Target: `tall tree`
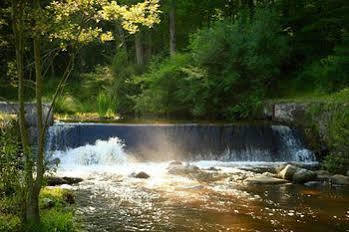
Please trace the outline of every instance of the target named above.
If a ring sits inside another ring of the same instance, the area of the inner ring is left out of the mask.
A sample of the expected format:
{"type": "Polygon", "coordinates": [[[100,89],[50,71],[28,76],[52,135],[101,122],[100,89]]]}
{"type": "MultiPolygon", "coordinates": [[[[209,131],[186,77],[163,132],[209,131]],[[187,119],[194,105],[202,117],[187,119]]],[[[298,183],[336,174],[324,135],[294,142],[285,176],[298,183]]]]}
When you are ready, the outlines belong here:
{"type": "Polygon", "coordinates": [[[169,15],[169,25],[170,39],[169,44],[170,42],[170,54],[173,55],[175,54],[176,50],[176,4],[174,0],[170,0],[169,15]]]}
{"type": "Polygon", "coordinates": [[[25,156],[25,202],[23,219],[31,224],[38,224],[40,220],[39,204],[38,203],[43,177],[45,171],[44,162],[44,149],[48,115],[50,114],[58,96],[62,93],[62,90],[74,66],[75,51],[82,45],[85,45],[93,41],[98,40],[103,42],[112,40],[113,38],[110,32],[106,32],[96,25],[101,21],[110,21],[121,20],[123,28],[130,33],[133,34],[137,32],[140,25],[151,27],[155,23],[159,22],[158,13],[158,0],[147,0],[129,7],[118,5],[115,1],[110,2],[102,0],[68,0],[60,2],[52,1],[44,8],[40,5],[40,0],[36,0],[30,3],[24,0],[12,0],[12,23],[15,42],[18,85],[19,117],[20,130],[24,156],[25,156]],[[52,101],[50,111],[44,120],[42,110],[43,72],[42,52],[41,45],[43,40],[48,41],[56,41],[63,50],[70,50],[72,53],[70,61],[66,71],[63,75],[52,101]],[[38,146],[36,158],[32,155],[32,151],[29,144],[28,133],[26,126],[24,88],[24,40],[33,40],[33,45],[35,65],[36,105],[38,133],[38,146]],[[31,30],[25,31],[29,26],[24,23],[32,21],[34,26],[31,30]]]}

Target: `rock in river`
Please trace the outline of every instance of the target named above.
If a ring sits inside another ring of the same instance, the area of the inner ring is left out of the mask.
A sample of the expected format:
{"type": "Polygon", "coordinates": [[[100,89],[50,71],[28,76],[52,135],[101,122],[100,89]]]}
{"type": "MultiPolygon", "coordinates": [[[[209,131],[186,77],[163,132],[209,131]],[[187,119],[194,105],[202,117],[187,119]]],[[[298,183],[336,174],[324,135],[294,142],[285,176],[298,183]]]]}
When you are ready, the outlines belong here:
{"type": "Polygon", "coordinates": [[[278,174],[281,178],[288,180],[292,180],[294,175],[297,171],[299,168],[290,164],[287,164],[289,165],[285,165],[287,166],[281,170],[278,174]]]}
{"type": "Polygon", "coordinates": [[[143,179],[147,179],[151,176],[146,173],[142,171],[138,173],[133,173],[132,172],[131,177],[143,179]]]}
{"type": "Polygon", "coordinates": [[[288,182],[288,181],[284,179],[275,178],[273,177],[263,175],[259,175],[261,176],[251,177],[246,179],[245,182],[249,184],[270,184],[268,185],[283,184],[288,182]]]}
{"type": "Polygon", "coordinates": [[[301,168],[294,173],[294,174],[292,178],[293,182],[300,183],[304,183],[316,179],[317,174],[314,172],[313,171],[301,168]]]}
{"type": "Polygon", "coordinates": [[[342,185],[349,185],[349,178],[348,176],[340,175],[335,175],[331,177],[331,179],[333,184],[342,185]]]}
{"type": "Polygon", "coordinates": [[[66,184],[70,185],[78,183],[84,180],[82,178],[64,177],[62,177],[48,176],[44,178],[46,178],[47,184],[49,186],[54,186],[66,184]]]}

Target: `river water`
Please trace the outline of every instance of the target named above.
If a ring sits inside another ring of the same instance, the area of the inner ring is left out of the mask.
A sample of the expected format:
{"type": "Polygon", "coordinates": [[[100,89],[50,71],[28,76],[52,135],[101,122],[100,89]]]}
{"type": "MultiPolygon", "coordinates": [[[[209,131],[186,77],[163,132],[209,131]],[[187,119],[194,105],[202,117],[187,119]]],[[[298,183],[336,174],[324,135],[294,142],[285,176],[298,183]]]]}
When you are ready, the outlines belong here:
{"type": "MultiPolygon", "coordinates": [[[[312,187],[288,183],[279,185],[252,185],[245,182],[246,178],[262,174],[250,171],[251,169],[268,170],[288,161],[281,159],[273,162],[252,158],[258,155],[258,151],[254,151],[251,160],[238,161],[230,155],[233,159],[197,159],[192,158],[182,161],[183,165],[193,165],[199,168],[192,172],[184,173],[169,173],[170,160],[152,161],[130,152],[124,140],[117,137],[111,137],[105,140],[99,140],[94,143],[66,148],[52,152],[52,158],[60,158],[57,174],[63,176],[82,177],[84,181],[75,186],[62,186],[73,189],[76,194],[76,217],[83,231],[227,231],[258,231],[262,232],[279,231],[349,231],[349,189],[344,187],[324,185],[312,187]],[[149,179],[140,179],[133,177],[132,173],[138,173],[142,171],[150,175],[149,179]]],[[[285,157],[291,161],[313,164],[314,160],[312,154],[298,143],[289,139],[281,139],[292,152],[285,153],[285,157]]],[[[290,130],[282,128],[283,133],[290,130]]],[[[211,156],[202,155],[203,158],[216,156],[211,156]]],[[[223,154],[233,154],[231,151],[223,154]]],[[[265,148],[263,153],[270,148],[265,148]]]]}

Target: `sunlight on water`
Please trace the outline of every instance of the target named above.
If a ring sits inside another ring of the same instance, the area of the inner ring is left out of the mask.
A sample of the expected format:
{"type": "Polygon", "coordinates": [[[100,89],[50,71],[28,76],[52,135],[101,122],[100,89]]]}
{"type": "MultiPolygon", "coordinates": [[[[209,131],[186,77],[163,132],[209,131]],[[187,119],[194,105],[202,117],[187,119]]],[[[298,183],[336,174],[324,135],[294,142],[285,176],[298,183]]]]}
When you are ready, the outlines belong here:
{"type": "Polygon", "coordinates": [[[57,174],[63,176],[81,177],[85,180],[77,186],[70,187],[77,193],[77,215],[86,231],[230,231],[259,231],[263,232],[276,231],[330,231],[338,227],[332,225],[338,225],[341,231],[348,231],[349,209],[342,206],[349,205],[348,192],[337,194],[336,198],[332,198],[325,192],[294,185],[264,186],[250,186],[245,184],[244,179],[260,174],[249,171],[250,168],[270,169],[283,163],[281,162],[228,162],[209,160],[200,160],[189,163],[182,162],[181,167],[187,167],[189,171],[182,173],[170,173],[171,161],[163,162],[139,162],[132,154],[128,154],[123,143],[117,137],[104,141],[99,140],[93,145],[88,145],[64,151],[54,151],[52,157],[61,159],[57,174]],[[151,176],[147,179],[134,178],[134,174],[143,171],[151,176]],[[331,201],[330,205],[325,202],[331,201]]]}

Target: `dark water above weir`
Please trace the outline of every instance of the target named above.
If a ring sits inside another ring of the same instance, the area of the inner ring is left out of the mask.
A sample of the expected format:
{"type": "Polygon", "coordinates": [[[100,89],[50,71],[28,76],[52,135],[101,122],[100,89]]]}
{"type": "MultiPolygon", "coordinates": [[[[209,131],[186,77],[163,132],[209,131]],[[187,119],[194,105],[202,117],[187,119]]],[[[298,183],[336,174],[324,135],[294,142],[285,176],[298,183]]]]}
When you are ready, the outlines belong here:
{"type": "Polygon", "coordinates": [[[220,125],[198,124],[105,124],[81,123],[57,123],[48,130],[47,150],[63,150],[75,148],[83,146],[87,144],[94,144],[98,140],[106,140],[117,137],[125,144],[125,149],[129,154],[133,154],[139,159],[148,160],[169,160],[173,159],[190,160],[203,160],[244,161],[264,161],[268,162],[283,161],[296,161],[305,162],[314,161],[314,157],[313,153],[306,149],[304,144],[298,132],[286,126],[278,125],[220,125]]]}

